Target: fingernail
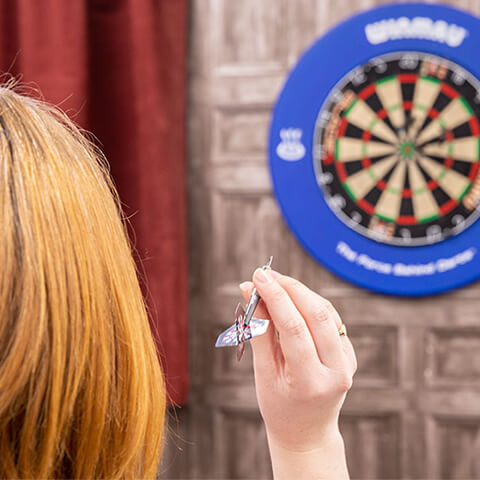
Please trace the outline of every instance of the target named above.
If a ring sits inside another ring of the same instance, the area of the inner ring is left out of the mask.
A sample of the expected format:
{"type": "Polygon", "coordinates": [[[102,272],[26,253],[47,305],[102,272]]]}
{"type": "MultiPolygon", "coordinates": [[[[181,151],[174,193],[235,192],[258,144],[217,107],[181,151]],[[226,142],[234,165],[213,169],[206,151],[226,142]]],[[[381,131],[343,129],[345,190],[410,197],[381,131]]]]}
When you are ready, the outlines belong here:
{"type": "Polygon", "coordinates": [[[272,278],[269,271],[259,268],[255,271],[254,275],[254,279],[259,283],[262,284],[267,284],[271,282],[272,278]]]}
{"type": "Polygon", "coordinates": [[[249,283],[250,282],[247,281],[243,282],[239,284],[239,288],[242,290],[247,290],[249,283]]]}

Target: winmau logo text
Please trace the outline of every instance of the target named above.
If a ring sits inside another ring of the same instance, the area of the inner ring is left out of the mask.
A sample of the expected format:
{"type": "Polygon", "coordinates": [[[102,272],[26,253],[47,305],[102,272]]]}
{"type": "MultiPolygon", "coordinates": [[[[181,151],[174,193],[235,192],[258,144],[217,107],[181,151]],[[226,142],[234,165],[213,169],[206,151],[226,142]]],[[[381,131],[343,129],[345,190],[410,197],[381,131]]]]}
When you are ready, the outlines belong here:
{"type": "Polygon", "coordinates": [[[458,47],[463,41],[468,33],[466,29],[455,24],[450,24],[443,20],[439,20],[435,21],[427,17],[416,17],[412,18],[402,17],[382,20],[365,26],[365,33],[368,41],[372,44],[379,44],[390,40],[405,39],[425,39],[447,44],[449,47],[458,47]]]}

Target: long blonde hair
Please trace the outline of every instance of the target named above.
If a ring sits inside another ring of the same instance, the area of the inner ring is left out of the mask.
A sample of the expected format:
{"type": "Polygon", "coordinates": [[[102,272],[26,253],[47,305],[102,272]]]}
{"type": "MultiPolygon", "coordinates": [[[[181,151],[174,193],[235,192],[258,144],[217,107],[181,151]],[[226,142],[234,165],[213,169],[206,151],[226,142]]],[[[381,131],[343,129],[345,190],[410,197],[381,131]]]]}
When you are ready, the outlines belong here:
{"type": "Polygon", "coordinates": [[[101,155],[66,116],[55,108],[17,93],[11,88],[0,88],[0,442],[0,478],[155,478],[160,459],[165,409],[165,388],[142,297],[118,198],[101,155]]]}

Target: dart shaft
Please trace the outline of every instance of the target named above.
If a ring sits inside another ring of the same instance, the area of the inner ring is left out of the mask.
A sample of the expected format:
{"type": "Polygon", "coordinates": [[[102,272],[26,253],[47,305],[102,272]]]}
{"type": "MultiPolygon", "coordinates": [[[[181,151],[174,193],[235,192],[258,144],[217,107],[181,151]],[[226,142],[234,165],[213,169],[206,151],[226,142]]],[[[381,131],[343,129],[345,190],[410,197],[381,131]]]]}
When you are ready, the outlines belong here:
{"type": "MultiPolygon", "coordinates": [[[[258,293],[256,288],[254,288],[245,311],[244,320],[244,325],[249,325],[252,317],[259,302],[261,298],[258,293]]],[[[264,270],[270,269],[273,258],[271,255],[268,261],[262,268],[264,270]]]]}
{"type": "Polygon", "coordinates": [[[248,325],[260,300],[260,296],[257,292],[256,288],[254,288],[245,312],[244,321],[244,325],[248,325]]]}

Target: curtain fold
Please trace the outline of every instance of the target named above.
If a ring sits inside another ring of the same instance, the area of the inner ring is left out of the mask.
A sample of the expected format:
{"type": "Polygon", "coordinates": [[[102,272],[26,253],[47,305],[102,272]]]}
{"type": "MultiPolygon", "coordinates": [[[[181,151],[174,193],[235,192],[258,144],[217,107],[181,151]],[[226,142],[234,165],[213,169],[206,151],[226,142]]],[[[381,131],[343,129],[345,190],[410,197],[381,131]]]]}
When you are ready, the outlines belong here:
{"type": "Polygon", "coordinates": [[[61,106],[75,121],[95,135],[111,166],[111,171],[134,231],[132,238],[141,261],[140,274],[145,273],[143,288],[151,314],[152,326],[166,375],[170,401],[178,405],[185,402],[188,387],[187,366],[187,268],[185,126],[187,0],[58,0],[0,0],[0,70],[22,76],[22,82],[38,88],[46,100],[61,106]]]}

